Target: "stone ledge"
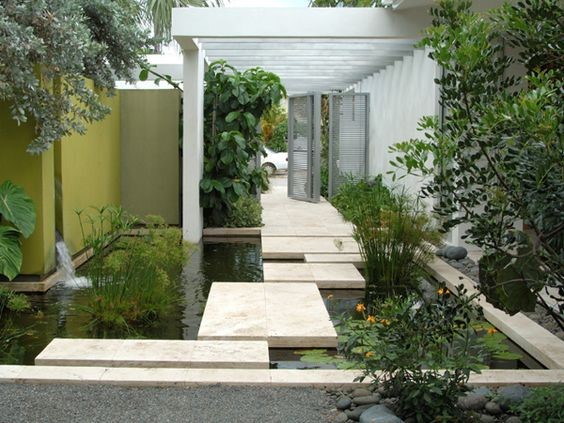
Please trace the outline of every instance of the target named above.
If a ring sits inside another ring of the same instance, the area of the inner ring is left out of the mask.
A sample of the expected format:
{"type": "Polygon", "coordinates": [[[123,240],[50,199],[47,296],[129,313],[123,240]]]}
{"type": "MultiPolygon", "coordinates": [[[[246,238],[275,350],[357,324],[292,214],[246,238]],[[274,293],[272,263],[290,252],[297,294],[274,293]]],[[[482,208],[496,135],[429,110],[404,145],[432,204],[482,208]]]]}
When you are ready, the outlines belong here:
{"type": "Polygon", "coordinates": [[[206,237],[257,237],[261,236],[261,227],[239,228],[228,228],[214,227],[210,227],[203,230],[203,236],[206,237]]]}
{"type": "MultiPolygon", "coordinates": [[[[491,323],[504,333],[514,342],[543,365],[550,369],[564,369],[564,342],[522,313],[518,313],[512,316],[496,308],[487,302],[485,296],[479,295],[478,300],[483,309],[484,317],[491,323]]],[[[449,289],[454,291],[456,286],[463,284],[470,294],[478,293],[473,281],[441,259],[436,259],[427,265],[427,267],[432,276],[441,282],[444,282],[449,289]]]]}
{"type": "MultiPolygon", "coordinates": [[[[353,387],[369,383],[367,380],[363,382],[355,382],[355,378],[360,376],[360,372],[349,370],[289,370],[267,369],[205,369],[133,368],[83,367],[29,366],[0,365],[0,383],[54,383],[77,384],[104,384],[126,386],[200,386],[217,384],[226,385],[265,386],[283,386],[328,388],[353,387]]],[[[468,383],[475,386],[498,386],[518,384],[537,386],[564,383],[564,370],[485,370],[478,374],[472,374],[468,383]]]]}

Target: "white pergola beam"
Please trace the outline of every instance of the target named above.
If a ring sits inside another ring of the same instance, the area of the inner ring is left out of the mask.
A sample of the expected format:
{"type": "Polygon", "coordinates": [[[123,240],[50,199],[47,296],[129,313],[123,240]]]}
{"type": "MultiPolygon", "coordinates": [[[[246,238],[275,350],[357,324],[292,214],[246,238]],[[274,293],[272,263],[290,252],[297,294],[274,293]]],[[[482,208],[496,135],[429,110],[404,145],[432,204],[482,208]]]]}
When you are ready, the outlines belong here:
{"type": "Polygon", "coordinates": [[[430,23],[430,17],[425,13],[421,13],[416,10],[396,11],[380,8],[174,8],[172,19],[172,33],[183,48],[188,39],[199,38],[327,38],[344,39],[348,38],[385,39],[411,39],[420,37],[422,29],[430,23]]]}

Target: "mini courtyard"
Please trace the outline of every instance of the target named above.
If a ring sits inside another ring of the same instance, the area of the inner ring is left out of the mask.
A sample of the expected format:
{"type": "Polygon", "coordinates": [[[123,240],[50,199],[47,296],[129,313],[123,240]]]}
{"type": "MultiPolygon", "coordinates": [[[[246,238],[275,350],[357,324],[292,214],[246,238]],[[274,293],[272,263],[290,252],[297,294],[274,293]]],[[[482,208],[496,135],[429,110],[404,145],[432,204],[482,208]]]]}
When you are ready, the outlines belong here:
{"type": "MultiPolygon", "coordinates": [[[[0,397],[4,391],[8,421],[43,421],[42,416],[9,398],[20,395],[32,404],[61,394],[76,408],[76,395],[105,398],[90,415],[118,422],[121,408],[127,421],[178,421],[197,404],[208,404],[185,421],[471,422],[539,422],[564,420],[563,228],[562,61],[553,54],[562,43],[554,24],[564,16],[562,5],[552,0],[509,5],[442,1],[430,15],[431,1],[405,0],[351,7],[270,8],[173,8],[167,36],[177,42],[182,53],[152,55],[112,69],[115,51],[84,53],[82,75],[42,56],[38,71],[44,104],[28,102],[30,85],[0,65],[0,75],[19,97],[0,90],[0,316],[0,397]],[[89,54],[104,54],[117,82],[91,70],[89,54]],[[96,108],[84,95],[114,88],[114,97],[99,96],[96,108]],[[71,93],[78,97],[64,106],[56,100],[71,93]],[[531,31],[522,23],[534,19],[542,31],[531,31]]],[[[92,18],[103,10],[137,28],[124,12],[100,6],[51,11],[92,18]]],[[[60,404],[43,418],[82,419],[60,404]]],[[[6,22],[24,25],[10,1],[0,11],[6,22]]],[[[8,46],[8,25],[0,29],[8,46]]],[[[85,17],[80,25],[95,25],[85,17]]]]}

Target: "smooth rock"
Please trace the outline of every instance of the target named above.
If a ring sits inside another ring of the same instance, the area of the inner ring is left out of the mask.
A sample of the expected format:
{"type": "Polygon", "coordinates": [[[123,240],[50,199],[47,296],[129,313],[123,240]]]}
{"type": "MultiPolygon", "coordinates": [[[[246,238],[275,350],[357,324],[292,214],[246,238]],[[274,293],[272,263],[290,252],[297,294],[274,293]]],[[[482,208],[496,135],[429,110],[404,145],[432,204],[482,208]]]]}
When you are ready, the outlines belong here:
{"type": "Polygon", "coordinates": [[[373,394],[369,396],[357,397],[353,398],[352,402],[357,405],[361,405],[374,404],[378,403],[382,397],[378,394],[373,394]]]}
{"type": "Polygon", "coordinates": [[[380,403],[380,404],[384,405],[389,408],[394,408],[398,400],[399,399],[395,398],[391,397],[393,398],[386,398],[381,400],[380,403]]]}
{"type": "Polygon", "coordinates": [[[498,389],[497,392],[496,402],[501,406],[502,410],[506,411],[513,407],[514,407],[521,403],[526,396],[530,393],[530,389],[521,385],[511,385],[509,386],[505,386],[498,389]]]}
{"type": "Polygon", "coordinates": [[[505,420],[505,423],[522,423],[522,421],[519,417],[515,416],[511,416],[505,420]]]}
{"type": "Polygon", "coordinates": [[[348,409],[344,411],[348,417],[349,419],[357,421],[359,420],[362,413],[372,406],[370,405],[362,405],[364,406],[359,406],[354,409],[355,410],[350,410],[348,409]]]}
{"type": "Polygon", "coordinates": [[[373,393],[369,390],[364,388],[356,388],[358,389],[354,389],[351,394],[351,397],[355,398],[356,397],[361,397],[373,395],[371,394],[373,393]]]}
{"type": "Polygon", "coordinates": [[[350,398],[346,397],[342,397],[337,401],[336,405],[337,409],[342,410],[349,408],[352,402],[350,398]]]}
{"type": "Polygon", "coordinates": [[[459,397],[457,403],[458,407],[464,410],[469,410],[478,411],[483,409],[488,400],[485,396],[479,393],[470,392],[465,395],[459,397]]]}
{"type": "Polygon", "coordinates": [[[498,420],[495,417],[487,414],[481,414],[479,419],[480,423],[494,423],[498,420]]]}
{"type": "Polygon", "coordinates": [[[444,256],[450,259],[456,260],[460,260],[465,258],[466,257],[468,252],[467,252],[466,248],[462,247],[449,246],[445,248],[444,252],[444,256]]]}
{"type": "Polygon", "coordinates": [[[362,413],[360,417],[360,423],[403,423],[403,421],[393,413],[390,409],[383,405],[376,405],[371,407],[362,413]]]}
{"type": "Polygon", "coordinates": [[[496,416],[500,415],[503,412],[501,408],[496,402],[490,401],[486,403],[484,407],[487,413],[491,415],[496,416]]]}
{"type": "Polygon", "coordinates": [[[345,423],[348,421],[348,417],[346,413],[342,412],[339,412],[335,418],[334,421],[336,423],[345,423]]]}
{"type": "Polygon", "coordinates": [[[445,255],[445,251],[447,247],[441,247],[443,248],[439,248],[435,251],[435,255],[439,256],[440,257],[444,257],[445,255]]]}

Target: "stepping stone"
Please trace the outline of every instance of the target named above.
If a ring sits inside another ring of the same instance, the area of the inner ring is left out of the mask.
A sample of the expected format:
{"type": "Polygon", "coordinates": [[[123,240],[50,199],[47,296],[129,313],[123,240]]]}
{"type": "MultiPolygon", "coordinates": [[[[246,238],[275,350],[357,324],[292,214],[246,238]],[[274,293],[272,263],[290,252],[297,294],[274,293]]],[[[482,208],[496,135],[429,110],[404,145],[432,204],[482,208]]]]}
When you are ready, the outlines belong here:
{"type": "Polygon", "coordinates": [[[122,340],[100,339],[69,339],[55,338],[35,359],[35,365],[54,366],[92,366],[96,367],[193,368],[229,368],[250,369],[269,368],[269,361],[268,344],[264,341],[196,341],[174,340],[144,340],[134,339],[122,340]]]}
{"type": "Polygon", "coordinates": [[[266,262],[263,264],[264,282],[314,282],[319,289],[363,289],[365,286],[365,280],[354,265],[350,263],[270,263],[266,262]]]}
{"type": "Polygon", "coordinates": [[[262,236],[262,247],[263,257],[265,260],[272,259],[304,259],[305,254],[310,253],[328,254],[351,253],[360,253],[359,248],[355,240],[351,237],[274,237],[262,236]]]}
{"type": "Polygon", "coordinates": [[[317,287],[314,283],[222,283],[213,283],[210,292],[198,334],[198,340],[266,340],[271,348],[282,348],[309,347],[332,348],[337,346],[337,335],[317,287]]]}
{"type": "Polygon", "coordinates": [[[304,261],[307,263],[352,263],[355,267],[360,268],[364,268],[365,266],[364,260],[362,258],[361,254],[304,254],[304,261]]]}

